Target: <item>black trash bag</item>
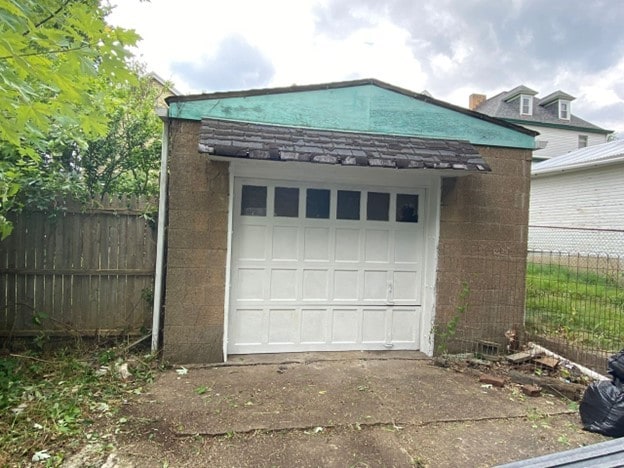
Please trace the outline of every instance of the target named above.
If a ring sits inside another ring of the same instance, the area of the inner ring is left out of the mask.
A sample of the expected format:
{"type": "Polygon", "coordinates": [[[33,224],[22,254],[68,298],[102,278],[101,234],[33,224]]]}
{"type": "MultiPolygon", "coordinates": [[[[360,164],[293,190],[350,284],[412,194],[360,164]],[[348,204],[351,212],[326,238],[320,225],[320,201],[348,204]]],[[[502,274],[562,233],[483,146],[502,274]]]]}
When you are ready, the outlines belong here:
{"type": "Polygon", "coordinates": [[[621,384],[624,380],[624,350],[622,350],[614,355],[608,358],[608,374],[612,376],[616,382],[621,384]]]}
{"type": "Polygon", "coordinates": [[[584,429],[589,431],[598,433],[612,437],[620,437],[624,436],[624,392],[620,388],[609,381],[598,381],[590,384],[587,388],[582,399],[579,410],[584,429]]]}

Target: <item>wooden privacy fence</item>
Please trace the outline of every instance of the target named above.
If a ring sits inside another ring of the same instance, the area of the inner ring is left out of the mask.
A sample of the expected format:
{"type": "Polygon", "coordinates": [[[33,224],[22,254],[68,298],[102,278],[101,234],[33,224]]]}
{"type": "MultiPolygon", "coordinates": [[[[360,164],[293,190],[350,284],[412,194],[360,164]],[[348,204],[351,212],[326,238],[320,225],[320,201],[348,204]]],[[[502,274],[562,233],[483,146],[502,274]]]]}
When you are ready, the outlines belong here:
{"type": "Polygon", "coordinates": [[[156,231],[143,214],[148,207],[156,205],[145,200],[109,200],[87,209],[76,206],[53,217],[43,212],[25,212],[15,216],[13,233],[0,244],[0,334],[4,336],[35,335],[43,332],[59,335],[80,335],[85,336],[140,333],[143,328],[150,328],[156,245],[156,231]]]}

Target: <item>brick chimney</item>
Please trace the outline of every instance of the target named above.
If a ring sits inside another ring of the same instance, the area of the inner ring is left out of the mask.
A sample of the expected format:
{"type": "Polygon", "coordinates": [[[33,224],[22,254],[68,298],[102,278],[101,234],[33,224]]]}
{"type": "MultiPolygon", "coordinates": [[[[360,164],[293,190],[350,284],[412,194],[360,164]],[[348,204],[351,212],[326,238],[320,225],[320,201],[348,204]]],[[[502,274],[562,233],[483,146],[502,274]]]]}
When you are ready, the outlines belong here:
{"type": "Polygon", "coordinates": [[[469,108],[470,110],[474,110],[482,103],[486,100],[486,95],[480,94],[471,94],[469,97],[469,108]]]}

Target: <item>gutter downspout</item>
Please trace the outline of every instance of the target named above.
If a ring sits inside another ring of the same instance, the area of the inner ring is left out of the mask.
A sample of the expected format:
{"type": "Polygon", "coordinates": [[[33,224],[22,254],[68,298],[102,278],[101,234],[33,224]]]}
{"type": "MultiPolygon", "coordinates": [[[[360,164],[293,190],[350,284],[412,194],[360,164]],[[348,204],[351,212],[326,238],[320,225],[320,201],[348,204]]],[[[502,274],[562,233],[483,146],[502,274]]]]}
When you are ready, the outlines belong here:
{"type": "Polygon", "coordinates": [[[163,122],[163,131],[160,170],[157,240],[155,275],[152,329],[151,352],[156,353],[159,348],[159,340],[163,289],[165,230],[166,225],[167,189],[168,139],[169,127],[168,110],[165,108],[157,108],[156,112],[163,122]]]}

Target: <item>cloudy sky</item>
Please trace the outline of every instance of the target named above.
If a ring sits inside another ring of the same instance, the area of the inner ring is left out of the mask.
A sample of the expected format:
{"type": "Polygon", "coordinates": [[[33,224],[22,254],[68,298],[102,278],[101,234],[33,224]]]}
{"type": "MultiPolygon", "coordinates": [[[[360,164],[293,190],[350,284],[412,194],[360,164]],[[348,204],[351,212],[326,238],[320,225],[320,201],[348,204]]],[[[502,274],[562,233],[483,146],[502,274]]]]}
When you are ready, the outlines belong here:
{"type": "Polygon", "coordinates": [[[143,37],[136,54],[151,70],[171,81],[184,93],[193,93],[308,84],[372,77],[417,92],[427,90],[436,98],[466,107],[470,93],[478,92],[490,96],[524,83],[543,96],[560,89],[578,98],[572,104],[572,113],[603,127],[624,133],[624,3],[605,0],[176,0],[111,0],[118,5],[108,19],[113,24],[134,29],[143,37]]]}

